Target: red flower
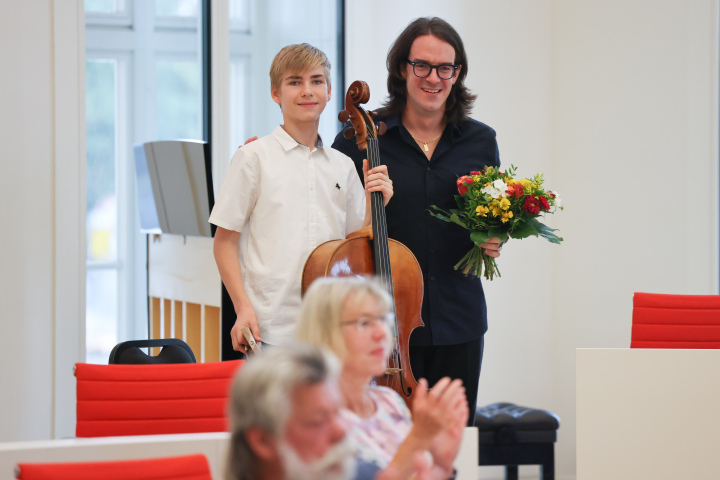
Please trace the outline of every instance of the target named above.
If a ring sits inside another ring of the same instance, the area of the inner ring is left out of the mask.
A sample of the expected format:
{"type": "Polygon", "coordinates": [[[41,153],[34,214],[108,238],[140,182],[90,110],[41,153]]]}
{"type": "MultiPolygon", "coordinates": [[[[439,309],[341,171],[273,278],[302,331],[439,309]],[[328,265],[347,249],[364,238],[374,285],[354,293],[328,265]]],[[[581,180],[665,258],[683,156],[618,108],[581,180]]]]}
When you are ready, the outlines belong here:
{"type": "Polygon", "coordinates": [[[464,182],[464,180],[468,178],[469,177],[464,176],[459,178],[458,178],[457,182],[456,182],[459,194],[463,196],[466,194],[468,189],[464,182]]]}
{"type": "Polygon", "coordinates": [[[522,196],[524,191],[524,186],[520,183],[518,182],[508,187],[506,191],[506,195],[509,197],[514,198],[518,198],[522,196]]]}
{"type": "Polygon", "coordinates": [[[556,198],[556,196],[553,192],[549,191],[546,192],[553,198],[556,198]]]}
{"type": "Polygon", "coordinates": [[[540,196],[539,199],[542,209],[546,211],[549,210],[550,206],[548,201],[544,196],[540,196]]]}
{"type": "Polygon", "coordinates": [[[479,175],[482,173],[478,171],[471,171],[470,174],[473,175],[479,175]]]}
{"type": "Polygon", "coordinates": [[[527,196],[522,207],[524,209],[528,212],[534,215],[538,214],[540,211],[540,204],[538,198],[531,195],[527,196]]]}

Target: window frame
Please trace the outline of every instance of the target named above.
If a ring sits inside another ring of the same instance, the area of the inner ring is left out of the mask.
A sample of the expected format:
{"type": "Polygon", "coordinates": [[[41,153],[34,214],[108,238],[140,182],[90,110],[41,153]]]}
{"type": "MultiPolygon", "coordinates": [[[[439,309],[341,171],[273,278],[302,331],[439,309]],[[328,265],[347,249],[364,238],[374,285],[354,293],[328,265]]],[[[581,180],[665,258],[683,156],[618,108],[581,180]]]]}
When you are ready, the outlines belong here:
{"type": "MultiPolygon", "coordinates": [[[[147,276],[147,235],[135,229],[139,228],[132,145],[158,139],[156,107],[145,109],[144,104],[156,105],[156,75],[158,62],[163,60],[188,59],[201,62],[200,36],[202,25],[198,18],[155,16],[155,2],[139,2],[127,1],[123,12],[116,14],[86,14],[82,26],[85,36],[83,68],[87,59],[111,59],[117,61],[115,152],[117,215],[117,260],[107,262],[89,261],[85,255],[84,278],[89,270],[112,269],[118,272],[117,340],[148,338],[149,334],[147,276]],[[142,89],[134,88],[142,84],[142,89]]],[[[201,78],[198,136],[204,136],[203,98],[201,78]]],[[[205,0],[199,0],[198,15],[203,13],[202,4],[205,0]]]]}

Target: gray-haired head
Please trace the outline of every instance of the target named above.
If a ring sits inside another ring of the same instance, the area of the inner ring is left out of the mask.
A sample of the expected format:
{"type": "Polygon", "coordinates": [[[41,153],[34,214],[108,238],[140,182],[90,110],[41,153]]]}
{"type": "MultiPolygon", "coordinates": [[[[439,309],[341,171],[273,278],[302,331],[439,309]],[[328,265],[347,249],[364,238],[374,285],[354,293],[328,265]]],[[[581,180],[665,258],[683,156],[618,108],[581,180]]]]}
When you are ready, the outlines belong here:
{"type": "Polygon", "coordinates": [[[292,408],[293,393],[298,387],[309,386],[325,382],[336,382],[340,368],[338,360],[331,353],[319,348],[305,344],[296,344],[278,348],[265,350],[260,354],[251,358],[240,370],[232,384],[228,415],[230,420],[231,439],[226,474],[227,480],[253,479],[257,470],[257,460],[246,439],[245,433],[249,428],[256,427],[275,436],[282,436],[292,408]]]}

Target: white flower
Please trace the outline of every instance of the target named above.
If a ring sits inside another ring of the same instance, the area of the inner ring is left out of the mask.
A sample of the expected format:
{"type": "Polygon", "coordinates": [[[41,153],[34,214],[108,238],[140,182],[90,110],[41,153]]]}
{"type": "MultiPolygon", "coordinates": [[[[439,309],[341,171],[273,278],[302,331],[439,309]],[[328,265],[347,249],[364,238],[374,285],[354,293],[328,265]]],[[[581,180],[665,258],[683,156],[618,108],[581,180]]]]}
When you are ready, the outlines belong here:
{"type": "Polygon", "coordinates": [[[501,192],[502,195],[506,191],[508,187],[506,183],[501,179],[498,179],[493,182],[493,186],[501,192]]]}
{"type": "Polygon", "coordinates": [[[554,203],[549,210],[549,213],[553,213],[558,209],[562,208],[562,201],[557,191],[551,191],[550,193],[554,195],[554,203]]]}
{"type": "Polygon", "coordinates": [[[496,198],[500,196],[501,194],[500,190],[499,190],[492,185],[482,187],[481,192],[491,198],[496,198]]]}
{"type": "Polygon", "coordinates": [[[555,203],[558,208],[562,207],[562,201],[560,197],[558,192],[555,191],[551,192],[551,193],[555,195],[555,203]]]}
{"type": "Polygon", "coordinates": [[[482,193],[494,199],[496,199],[505,194],[508,188],[506,183],[500,179],[496,179],[491,185],[483,187],[481,190],[482,193]]]}

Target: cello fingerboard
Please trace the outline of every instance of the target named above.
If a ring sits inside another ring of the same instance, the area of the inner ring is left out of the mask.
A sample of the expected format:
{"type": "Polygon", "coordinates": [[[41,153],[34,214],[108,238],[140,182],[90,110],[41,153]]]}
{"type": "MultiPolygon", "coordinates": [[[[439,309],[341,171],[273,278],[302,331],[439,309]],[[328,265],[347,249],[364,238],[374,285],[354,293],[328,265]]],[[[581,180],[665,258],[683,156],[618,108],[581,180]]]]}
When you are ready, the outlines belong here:
{"type": "MultiPolygon", "coordinates": [[[[394,297],[391,265],[388,241],[388,236],[384,198],[382,192],[371,192],[372,223],[373,231],[373,243],[376,274],[379,280],[390,294],[394,305],[394,297]]],[[[368,156],[369,168],[375,168],[381,164],[380,159],[378,139],[373,137],[367,137],[368,146],[367,151],[368,156]]],[[[396,309],[393,304],[393,311],[396,309]]]]}

